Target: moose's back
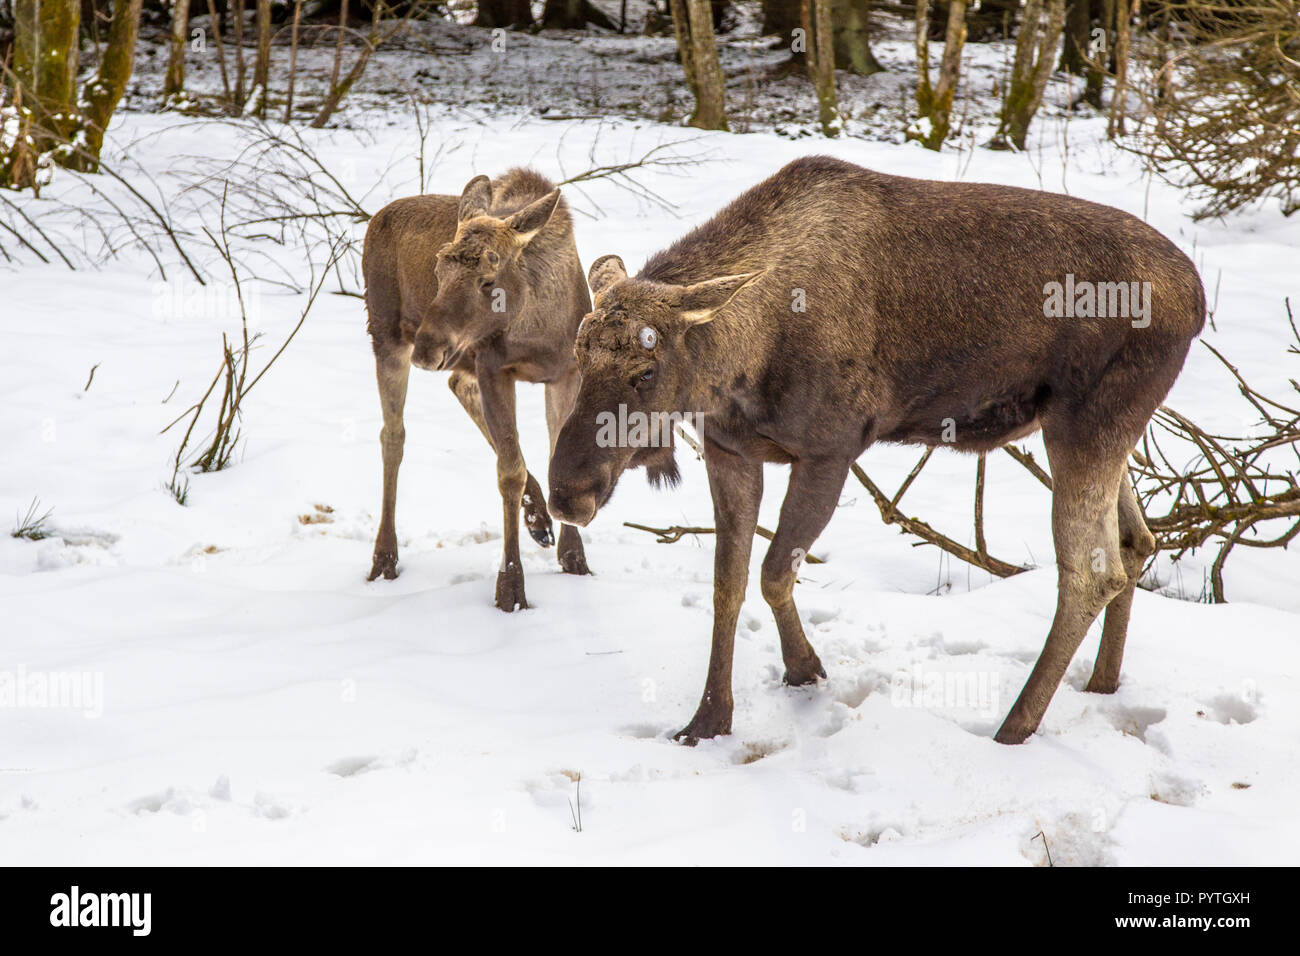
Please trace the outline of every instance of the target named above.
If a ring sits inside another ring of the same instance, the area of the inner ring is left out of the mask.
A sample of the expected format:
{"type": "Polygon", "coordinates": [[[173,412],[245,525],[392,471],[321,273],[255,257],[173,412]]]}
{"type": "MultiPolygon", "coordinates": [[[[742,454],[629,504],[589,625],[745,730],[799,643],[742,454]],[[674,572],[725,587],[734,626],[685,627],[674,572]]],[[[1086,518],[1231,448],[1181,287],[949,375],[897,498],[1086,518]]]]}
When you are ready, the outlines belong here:
{"type": "Polygon", "coordinates": [[[366,231],[362,261],[368,311],[368,330],[376,342],[381,339],[395,344],[403,338],[402,326],[407,326],[406,340],[409,345],[420,322],[419,306],[435,301],[438,285],[434,274],[438,249],[455,238],[459,196],[427,194],[398,199],[383,207],[371,219],[366,231]]]}
{"type": "Polygon", "coordinates": [[[1149,372],[1151,388],[1166,391],[1204,320],[1204,294],[1193,263],[1162,234],[1124,211],[1066,196],[998,185],[933,182],[885,175],[828,157],[809,157],[791,163],[645,264],[640,277],[683,285],[726,274],[765,271],[728,309],[729,321],[755,324],[755,333],[768,338],[777,359],[769,373],[784,401],[847,409],[870,406],[876,440],[940,442],[941,422],[957,416],[958,431],[973,449],[999,443],[1033,428],[1045,402],[1081,400],[1103,369],[1118,361],[1149,372]],[[1063,298],[1078,288],[1102,288],[1101,308],[1135,293],[1121,315],[1090,315],[1050,298],[1054,282],[1063,298]]]}

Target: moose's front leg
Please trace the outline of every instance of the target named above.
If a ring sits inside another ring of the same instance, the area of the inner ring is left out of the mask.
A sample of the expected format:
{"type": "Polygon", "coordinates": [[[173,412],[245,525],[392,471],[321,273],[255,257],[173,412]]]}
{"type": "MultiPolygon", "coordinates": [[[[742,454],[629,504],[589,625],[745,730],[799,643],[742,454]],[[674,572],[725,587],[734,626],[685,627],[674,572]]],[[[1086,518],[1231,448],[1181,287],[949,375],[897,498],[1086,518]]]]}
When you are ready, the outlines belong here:
{"type": "Polygon", "coordinates": [[[515,399],[515,382],[513,376],[499,369],[488,366],[480,359],[476,370],[485,421],[492,444],[496,451],[498,485],[503,504],[503,558],[496,585],[496,606],[507,613],[518,608],[528,608],[519,549],[519,515],[522,496],[528,477],[517,434],[515,399]]]}
{"type": "Polygon", "coordinates": [[[381,519],[374,547],[372,568],[366,580],[372,581],[381,576],[391,580],[398,576],[397,568],[398,546],[395,527],[395,512],[398,475],[404,452],[404,407],[409,377],[411,348],[398,346],[379,349],[376,354],[377,380],[384,423],[380,435],[383,469],[381,519]]]}
{"type": "Polygon", "coordinates": [[[793,598],[793,590],[799,569],[809,550],[832,516],[849,469],[850,462],[811,460],[799,460],[792,465],[790,478],[777,529],[763,563],[761,581],[763,595],[772,610],[779,632],[785,669],[785,683],[794,686],[808,684],[826,676],[824,668],[804,633],[793,598]]]}
{"type": "Polygon", "coordinates": [[[730,734],[733,714],[732,667],[736,624],[747,586],[749,563],[762,493],[762,463],[749,461],[723,450],[706,439],[704,446],[705,458],[714,505],[716,532],[712,646],[705,690],[695,714],[687,726],[673,736],[691,747],[701,739],[730,734]]]}
{"type": "MultiPolygon", "coordinates": [[[[551,454],[554,455],[555,445],[561,430],[573,406],[580,379],[575,365],[561,377],[545,386],[546,410],[551,454]]],[[[563,571],[570,574],[587,575],[591,573],[587,564],[583,543],[577,528],[567,524],[561,524],[557,557],[563,571]]]]}

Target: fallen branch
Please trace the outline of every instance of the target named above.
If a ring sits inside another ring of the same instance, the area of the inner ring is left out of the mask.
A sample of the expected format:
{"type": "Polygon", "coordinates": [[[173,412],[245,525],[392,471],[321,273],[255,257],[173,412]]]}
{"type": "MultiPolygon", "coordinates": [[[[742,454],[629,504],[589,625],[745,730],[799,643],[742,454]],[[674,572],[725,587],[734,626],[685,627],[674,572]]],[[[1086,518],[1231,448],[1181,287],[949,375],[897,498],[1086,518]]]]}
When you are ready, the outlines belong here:
{"type": "Polygon", "coordinates": [[[938,531],[921,519],[907,516],[897,510],[898,500],[929,457],[927,452],[892,500],[873,482],[857,462],[851,466],[851,472],[872,496],[880,511],[884,523],[897,525],[905,532],[921,538],[923,542],[934,545],[968,563],[1001,577],[1010,577],[1028,569],[973,550],[957,542],[938,531]]]}
{"type": "MultiPolygon", "coordinates": [[[[685,535],[716,534],[716,529],[711,527],[687,526],[671,526],[667,528],[657,528],[631,522],[624,522],[624,526],[657,535],[657,543],[675,543],[685,535]]],[[[775,537],[772,531],[760,525],[756,527],[756,535],[770,541],[775,537]]],[[[807,564],[821,564],[826,563],[824,559],[808,554],[804,559],[807,564]]]]}

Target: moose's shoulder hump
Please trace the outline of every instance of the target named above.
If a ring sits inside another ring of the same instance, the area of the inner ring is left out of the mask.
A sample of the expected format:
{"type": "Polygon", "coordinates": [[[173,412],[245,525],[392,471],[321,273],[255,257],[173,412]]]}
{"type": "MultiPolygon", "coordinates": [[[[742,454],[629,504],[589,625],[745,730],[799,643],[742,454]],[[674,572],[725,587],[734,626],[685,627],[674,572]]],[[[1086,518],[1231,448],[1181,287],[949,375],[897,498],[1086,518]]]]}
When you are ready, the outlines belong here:
{"type": "Polygon", "coordinates": [[[513,167],[493,182],[495,205],[500,208],[508,206],[523,206],[552,192],[556,187],[552,181],[530,167],[513,167]]]}

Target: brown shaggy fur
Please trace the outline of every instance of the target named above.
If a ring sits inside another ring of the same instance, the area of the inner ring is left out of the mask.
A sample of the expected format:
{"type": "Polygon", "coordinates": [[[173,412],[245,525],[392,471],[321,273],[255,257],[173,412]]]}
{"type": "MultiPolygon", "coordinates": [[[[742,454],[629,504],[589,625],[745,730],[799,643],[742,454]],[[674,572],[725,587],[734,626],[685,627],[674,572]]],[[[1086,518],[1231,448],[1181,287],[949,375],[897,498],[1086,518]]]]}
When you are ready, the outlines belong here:
{"type": "Polygon", "coordinates": [[[730,646],[744,589],[765,461],[791,463],[792,473],[778,529],[763,565],[762,590],[777,619],[790,684],[809,683],[823,671],[797,620],[792,594],[798,562],[830,518],[851,463],[875,441],[949,445],[982,452],[1042,428],[1055,481],[1053,527],[1060,581],[1058,610],[1042,656],[996,739],[1020,743],[1035,730],[1089,623],[1109,604],[1092,690],[1110,692],[1116,687],[1133,587],[1153,544],[1128,487],[1124,462],[1174,381],[1205,318],[1204,292],[1194,266],[1168,239],[1126,212],[1066,196],[993,185],[930,182],[886,175],[823,156],[793,162],[647,262],[634,279],[615,255],[596,260],[588,277],[597,300],[575,343],[583,380],[575,408],[558,441],[550,472],[552,514],[584,524],[609,497],[622,470],[645,462],[642,449],[595,447],[597,414],[617,409],[703,414],[701,431],[718,524],[713,655],[701,708],[679,736],[689,741],[731,730],[730,646]],[[1151,309],[1147,317],[1048,318],[1044,308],[1047,287],[1069,275],[1090,283],[1149,282],[1151,309]],[[639,329],[649,326],[658,334],[653,349],[638,344],[639,329]]]}
{"type": "MultiPolygon", "coordinates": [[[[553,441],[571,406],[578,380],[570,343],[590,300],[575,246],[568,207],[553,184],[533,170],[515,168],[496,181],[480,175],[469,182],[460,196],[424,195],[397,200],[380,210],[368,225],[363,258],[369,330],[376,358],[378,383],[385,423],[381,435],[384,469],[383,510],[369,579],[397,577],[396,484],[404,443],[403,413],[410,366],[451,372],[449,386],[495,450],[504,512],[504,555],[496,591],[496,604],[507,612],[527,605],[518,550],[518,524],[521,505],[530,534],[544,546],[554,542],[542,487],[525,469],[515,424],[515,381],[546,382],[547,419],[553,441]]],[[[563,570],[588,574],[581,539],[572,526],[561,528],[558,553],[563,570]]]]}

